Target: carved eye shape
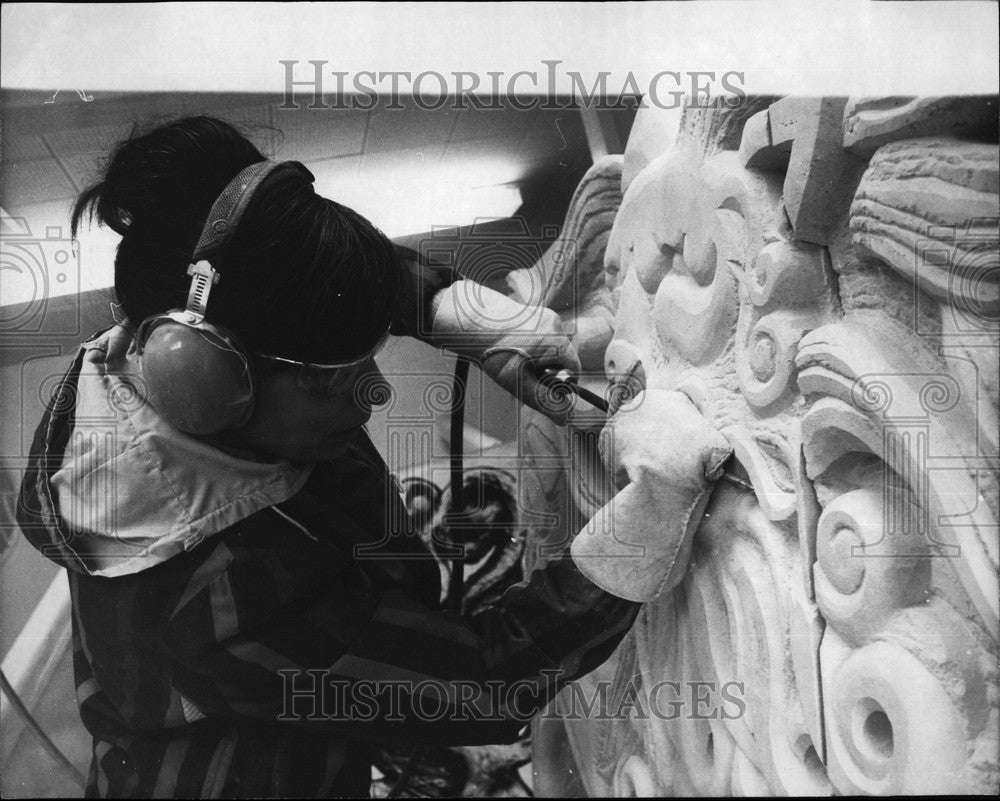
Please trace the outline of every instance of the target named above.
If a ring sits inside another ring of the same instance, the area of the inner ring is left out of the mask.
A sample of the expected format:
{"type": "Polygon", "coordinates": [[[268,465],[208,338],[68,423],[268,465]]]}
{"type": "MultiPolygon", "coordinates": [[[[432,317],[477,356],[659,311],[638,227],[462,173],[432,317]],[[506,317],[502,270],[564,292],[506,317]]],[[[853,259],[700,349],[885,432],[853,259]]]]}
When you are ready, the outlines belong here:
{"type": "Polygon", "coordinates": [[[717,251],[715,243],[708,232],[702,230],[685,232],[673,243],[664,243],[659,246],[662,275],[671,273],[692,278],[698,286],[707,286],[713,281],[717,268],[717,251]]]}
{"type": "Polygon", "coordinates": [[[687,274],[688,272],[683,253],[683,241],[685,237],[682,235],[681,242],[676,246],[665,244],[660,247],[660,251],[664,262],[666,272],[676,272],[682,274],[687,274]]]}
{"type": "Polygon", "coordinates": [[[717,270],[717,260],[718,256],[715,242],[709,238],[703,241],[694,238],[689,242],[687,237],[685,237],[686,268],[688,273],[699,286],[708,286],[713,280],[717,270]]]}

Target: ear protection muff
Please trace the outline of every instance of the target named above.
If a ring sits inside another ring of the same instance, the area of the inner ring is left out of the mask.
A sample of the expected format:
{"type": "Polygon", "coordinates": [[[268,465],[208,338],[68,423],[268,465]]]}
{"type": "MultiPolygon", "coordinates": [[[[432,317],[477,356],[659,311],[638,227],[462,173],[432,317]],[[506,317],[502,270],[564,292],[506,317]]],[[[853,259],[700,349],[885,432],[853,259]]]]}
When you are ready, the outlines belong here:
{"type": "Polygon", "coordinates": [[[206,320],[209,297],[212,287],[220,282],[221,276],[212,265],[230,242],[255,193],[267,178],[283,170],[297,171],[313,181],[313,175],[299,162],[262,161],[245,168],[224,189],[212,206],[187,270],[191,283],[185,307],[147,318],[138,327],[135,340],[139,370],[146,399],[167,422],[179,430],[196,435],[207,435],[243,426],[253,413],[256,386],[252,366],[248,353],[233,333],[206,320]]]}

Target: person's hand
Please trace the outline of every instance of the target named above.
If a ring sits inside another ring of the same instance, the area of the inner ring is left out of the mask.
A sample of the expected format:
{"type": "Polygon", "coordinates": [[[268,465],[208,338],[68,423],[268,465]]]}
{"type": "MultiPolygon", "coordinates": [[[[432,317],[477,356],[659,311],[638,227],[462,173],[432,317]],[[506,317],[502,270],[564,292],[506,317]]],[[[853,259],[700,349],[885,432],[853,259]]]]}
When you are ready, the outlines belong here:
{"type": "Polygon", "coordinates": [[[566,369],[576,374],[581,369],[578,355],[557,314],[548,308],[527,306],[490,289],[470,281],[458,281],[440,292],[434,299],[433,335],[435,343],[477,361],[487,375],[526,405],[541,412],[557,423],[564,424],[572,407],[572,399],[553,394],[543,380],[546,368],[566,369]]]}
{"type": "Polygon", "coordinates": [[[484,350],[480,358],[483,371],[498,384],[531,408],[541,412],[560,425],[565,423],[573,406],[573,397],[553,392],[542,380],[546,370],[568,370],[575,375],[580,372],[580,361],[573,343],[565,333],[558,315],[550,309],[540,308],[533,322],[535,333],[530,336],[516,332],[502,336],[497,342],[484,350]]]}

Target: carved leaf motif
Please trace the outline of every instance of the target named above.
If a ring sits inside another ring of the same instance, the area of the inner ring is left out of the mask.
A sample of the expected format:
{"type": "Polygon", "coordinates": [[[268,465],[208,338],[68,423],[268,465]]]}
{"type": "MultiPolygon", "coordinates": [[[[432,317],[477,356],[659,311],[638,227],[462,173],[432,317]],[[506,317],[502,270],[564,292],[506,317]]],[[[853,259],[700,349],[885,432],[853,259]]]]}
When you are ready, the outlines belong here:
{"type": "Polygon", "coordinates": [[[531,306],[545,306],[560,313],[566,330],[572,335],[584,370],[600,370],[605,349],[611,337],[614,302],[604,272],[604,255],[613,222],[621,202],[622,156],[607,156],[593,165],[584,176],[574,194],[560,235],[532,267],[509,272],[506,281],[516,299],[531,306]]]}

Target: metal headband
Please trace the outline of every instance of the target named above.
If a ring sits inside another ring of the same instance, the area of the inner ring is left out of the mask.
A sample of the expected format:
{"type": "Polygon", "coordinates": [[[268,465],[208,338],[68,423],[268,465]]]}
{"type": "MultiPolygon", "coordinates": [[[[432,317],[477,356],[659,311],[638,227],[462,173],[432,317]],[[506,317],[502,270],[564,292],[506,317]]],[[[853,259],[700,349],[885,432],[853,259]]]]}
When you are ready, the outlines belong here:
{"type": "Polygon", "coordinates": [[[286,169],[296,170],[308,178],[310,182],[314,181],[314,176],[304,165],[296,161],[281,162],[269,160],[265,160],[248,166],[234,177],[213,203],[192,257],[192,262],[209,259],[225,246],[237,228],[240,221],[256,191],[264,180],[279,170],[286,169]]]}
{"type": "Polygon", "coordinates": [[[253,196],[264,180],[279,170],[290,169],[305,175],[311,183],[314,179],[310,171],[297,161],[281,162],[265,160],[251,165],[237,174],[222,191],[212,205],[192,257],[192,262],[186,271],[192,278],[185,310],[188,322],[194,325],[200,324],[205,317],[211,287],[219,282],[220,276],[208,260],[224,248],[237,228],[253,196]]]}

